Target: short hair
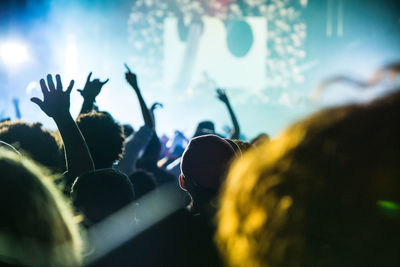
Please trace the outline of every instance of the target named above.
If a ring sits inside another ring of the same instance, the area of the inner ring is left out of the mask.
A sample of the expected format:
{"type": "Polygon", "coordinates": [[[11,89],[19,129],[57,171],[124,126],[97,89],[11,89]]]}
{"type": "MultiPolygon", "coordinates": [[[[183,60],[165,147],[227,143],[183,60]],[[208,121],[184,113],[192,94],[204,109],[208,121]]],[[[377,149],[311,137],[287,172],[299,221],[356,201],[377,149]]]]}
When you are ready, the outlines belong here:
{"type": "Polygon", "coordinates": [[[134,201],[135,197],[135,193],[132,184],[126,175],[116,170],[110,168],[97,170],[83,174],[76,179],[72,187],[71,192],[72,203],[76,209],[84,214],[86,220],[87,226],[97,223],[134,201]]]}
{"type": "Polygon", "coordinates": [[[399,220],[400,216],[400,138],[400,126],[398,122],[400,111],[400,91],[373,103],[364,105],[353,105],[325,110],[291,126],[279,137],[270,143],[265,143],[258,149],[249,151],[245,156],[234,163],[229,173],[221,199],[221,206],[218,216],[217,242],[220,250],[230,266],[394,266],[399,264],[398,243],[400,236],[399,220]]]}
{"type": "Polygon", "coordinates": [[[82,257],[81,253],[82,249],[78,228],[73,219],[73,214],[54,185],[52,177],[48,175],[49,171],[38,165],[28,158],[0,148],[0,212],[1,216],[0,225],[1,261],[16,266],[79,266],[82,257]]]}
{"type": "Polygon", "coordinates": [[[110,114],[106,112],[98,112],[92,111],[92,112],[79,115],[77,119],[78,126],[84,137],[91,154],[96,169],[107,168],[112,167],[113,163],[121,158],[124,150],[124,143],[125,137],[123,131],[123,129],[120,124],[116,122],[110,114]]]}
{"type": "Polygon", "coordinates": [[[61,144],[58,143],[54,135],[49,131],[44,129],[40,123],[30,123],[19,121],[15,122],[9,121],[0,122],[0,140],[6,142],[25,154],[29,155],[29,157],[53,171],[58,172],[64,171],[65,167],[64,157],[61,148],[61,144]]]}
{"type": "Polygon", "coordinates": [[[143,170],[138,169],[138,170],[129,176],[129,178],[133,186],[135,193],[135,198],[138,199],[157,188],[157,183],[155,179],[153,174],[145,171],[143,170]]]}

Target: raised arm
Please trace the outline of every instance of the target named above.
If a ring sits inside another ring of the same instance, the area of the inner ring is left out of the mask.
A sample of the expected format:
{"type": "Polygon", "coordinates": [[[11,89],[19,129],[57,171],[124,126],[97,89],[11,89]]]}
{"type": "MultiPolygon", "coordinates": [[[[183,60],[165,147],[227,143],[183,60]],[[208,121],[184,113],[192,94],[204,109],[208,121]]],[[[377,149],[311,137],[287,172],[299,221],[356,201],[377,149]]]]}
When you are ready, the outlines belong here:
{"type": "Polygon", "coordinates": [[[240,137],[240,129],[239,124],[232,108],[228,97],[226,94],[225,90],[219,88],[217,89],[216,90],[217,94],[217,98],[221,100],[226,106],[230,115],[233,125],[233,130],[232,130],[230,135],[230,139],[239,139],[240,137]]]}
{"type": "MultiPolygon", "coordinates": [[[[70,106],[70,94],[74,84],[73,79],[70,83],[65,92],[63,89],[60,76],[56,74],[56,86],[54,85],[52,76],[49,74],[47,77],[47,86],[44,79],[40,79],[40,84],[43,95],[43,101],[36,97],[31,99],[31,101],[38,105],[47,116],[52,117],[56,124],[63,140],[66,160],[66,166],[70,176],[72,177],[76,177],[88,171],[94,170],[94,165],[89,150],[83,137],[79,129],[71,115],[69,110],[70,106]]],[[[49,155],[50,158],[53,155],[49,155]]]]}
{"type": "Polygon", "coordinates": [[[12,101],[14,106],[16,118],[19,119],[21,119],[22,118],[19,105],[19,99],[17,98],[13,98],[12,101]]]}
{"type": "Polygon", "coordinates": [[[149,110],[151,115],[154,126],[155,129],[155,120],[154,109],[155,111],[158,107],[163,108],[163,104],[161,103],[160,103],[157,102],[153,103],[149,110]]]}
{"type": "Polygon", "coordinates": [[[143,118],[145,123],[145,125],[154,130],[154,122],[153,120],[150,112],[146,105],[144,100],[141,94],[139,87],[138,88],[137,78],[136,74],[131,72],[130,68],[125,64],[127,71],[125,75],[127,81],[131,86],[134,90],[138,98],[142,113],[143,118]]]}
{"type": "Polygon", "coordinates": [[[96,103],[96,98],[101,91],[102,87],[110,80],[108,79],[103,82],[102,82],[98,79],[90,80],[91,78],[92,72],[90,72],[87,78],[85,85],[83,89],[78,89],[78,90],[84,99],[80,113],[80,114],[87,113],[93,110],[94,106],[95,101],[96,103]]]}

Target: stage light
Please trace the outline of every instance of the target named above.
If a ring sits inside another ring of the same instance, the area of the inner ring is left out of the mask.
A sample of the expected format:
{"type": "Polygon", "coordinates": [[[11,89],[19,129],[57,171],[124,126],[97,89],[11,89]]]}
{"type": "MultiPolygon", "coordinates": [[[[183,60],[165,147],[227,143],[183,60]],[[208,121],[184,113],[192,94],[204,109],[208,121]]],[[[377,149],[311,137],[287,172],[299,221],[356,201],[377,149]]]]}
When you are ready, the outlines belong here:
{"type": "Polygon", "coordinates": [[[15,67],[29,60],[29,55],[27,46],[22,43],[13,41],[7,41],[9,42],[0,43],[0,57],[2,61],[6,66],[11,67],[15,67]]]}

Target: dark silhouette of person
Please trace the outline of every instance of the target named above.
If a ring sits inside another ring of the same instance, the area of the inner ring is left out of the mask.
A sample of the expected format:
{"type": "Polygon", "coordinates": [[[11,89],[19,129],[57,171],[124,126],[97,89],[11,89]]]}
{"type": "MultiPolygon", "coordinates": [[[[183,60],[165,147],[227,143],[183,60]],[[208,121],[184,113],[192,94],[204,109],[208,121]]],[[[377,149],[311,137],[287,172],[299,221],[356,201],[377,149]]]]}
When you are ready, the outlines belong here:
{"type": "MultiPolygon", "coordinates": [[[[84,226],[89,227],[101,221],[126,206],[132,203],[135,199],[135,194],[132,184],[126,175],[116,170],[110,169],[101,169],[86,173],[78,177],[72,186],[71,193],[72,204],[78,211],[83,213],[85,217],[84,226]]],[[[135,216],[134,210],[132,210],[132,222],[134,222],[135,216]]]]}

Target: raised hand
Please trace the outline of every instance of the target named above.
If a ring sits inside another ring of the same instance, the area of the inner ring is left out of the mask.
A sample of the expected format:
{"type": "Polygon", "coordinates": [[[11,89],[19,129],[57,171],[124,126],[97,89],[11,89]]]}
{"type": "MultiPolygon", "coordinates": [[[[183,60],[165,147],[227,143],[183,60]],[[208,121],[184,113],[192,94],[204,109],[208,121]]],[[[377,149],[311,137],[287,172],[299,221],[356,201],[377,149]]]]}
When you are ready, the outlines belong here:
{"type": "Polygon", "coordinates": [[[126,79],[128,83],[132,86],[138,98],[142,113],[143,118],[146,125],[152,129],[154,130],[155,127],[153,119],[152,112],[148,109],[146,104],[141,93],[137,82],[137,78],[136,74],[132,72],[126,63],[124,65],[127,70],[125,74],[126,79]]]}
{"type": "Polygon", "coordinates": [[[150,108],[151,113],[152,112],[158,108],[163,108],[163,104],[158,102],[155,102],[155,104],[154,102],[150,108]]]}
{"type": "Polygon", "coordinates": [[[66,183],[66,187],[70,187],[77,176],[94,169],[94,165],[85,141],[79,129],[69,111],[70,105],[70,94],[74,85],[74,81],[72,79],[66,91],[63,91],[63,88],[60,75],[56,75],[56,87],[54,84],[52,76],[49,74],[47,77],[47,85],[44,79],[40,80],[41,89],[43,94],[43,100],[36,98],[32,98],[31,101],[38,105],[48,116],[53,118],[60,132],[64,145],[66,164],[66,168],[69,173],[66,183]]]}
{"type": "Polygon", "coordinates": [[[87,100],[95,101],[95,99],[101,91],[102,87],[110,80],[108,79],[104,81],[103,82],[98,79],[90,80],[91,78],[92,72],[90,72],[87,78],[85,85],[83,89],[79,89],[76,91],[80,92],[80,93],[84,99],[89,99],[87,100]]]}
{"type": "Polygon", "coordinates": [[[226,94],[226,91],[224,89],[218,88],[216,90],[217,94],[217,98],[219,99],[224,103],[230,102],[229,101],[229,100],[226,94]]]}
{"type": "Polygon", "coordinates": [[[127,70],[127,72],[125,74],[126,79],[129,84],[136,90],[138,90],[138,88],[137,77],[135,73],[132,73],[132,72],[126,63],[124,65],[127,70]]]}
{"type": "Polygon", "coordinates": [[[71,81],[66,91],[63,91],[63,88],[61,80],[60,75],[56,74],[56,87],[53,81],[52,75],[48,74],[47,77],[47,86],[44,79],[40,79],[40,84],[43,95],[43,100],[35,97],[30,100],[39,106],[45,114],[49,116],[54,118],[70,114],[69,113],[70,103],[70,94],[72,90],[74,84],[74,80],[71,81]]]}
{"type": "Polygon", "coordinates": [[[240,129],[239,124],[232,108],[225,90],[220,88],[217,88],[216,90],[217,94],[217,98],[221,100],[226,106],[230,115],[233,125],[234,126],[232,132],[231,130],[230,138],[233,139],[239,139],[240,135],[240,129]]]}

